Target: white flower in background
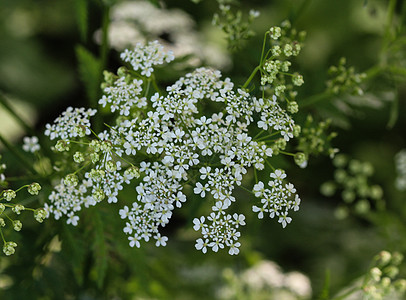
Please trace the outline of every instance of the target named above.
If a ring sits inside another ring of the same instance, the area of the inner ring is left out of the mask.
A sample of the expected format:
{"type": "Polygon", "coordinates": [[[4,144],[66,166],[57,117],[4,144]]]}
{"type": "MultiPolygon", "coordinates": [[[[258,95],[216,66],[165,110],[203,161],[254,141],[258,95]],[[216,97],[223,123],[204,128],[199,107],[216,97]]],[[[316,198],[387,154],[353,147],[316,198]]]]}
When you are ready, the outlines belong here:
{"type": "Polygon", "coordinates": [[[39,142],[38,137],[34,136],[32,137],[24,137],[23,140],[24,143],[22,147],[24,151],[34,153],[40,150],[40,146],[38,142],[39,142]]]}
{"type": "Polygon", "coordinates": [[[219,290],[218,299],[235,299],[237,298],[246,299],[310,299],[312,295],[311,283],[308,277],[301,273],[296,271],[284,273],[278,265],[274,262],[266,260],[261,260],[253,266],[241,272],[237,272],[228,268],[223,271],[223,275],[226,282],[219,290]],[[236,284],[239,288],[235,288],[236,284]]]}
{"type": "Polygon", "coordinates": [[[401,191],[405,191],[406,189],[406,149],[403,149],[395,155],[395,162],[397,173],[397,177],[395,183],[397,189],[401,191]]]}
{"type": "MultiPolygon", "coordinates": [[[[221,48],[216,44],[203,39],[203,35],[196,31],[194,20],[185,12],[179,9],[167,9],[163,7],[159,8],[148,1],[142,0],[136,1],[122,1],[113,6],[111,12],[111,22],[109,28],[109,44],[118,51],[122,51],[127,48],[133,48],[138,43],[144,43],[148,40],[157,40],[168,49],[172,51],[176,57],[192,56],[188,61],[189,64],[200,65],[203,61],[212,66],[222,69],[228,68],[231,64],[231,60],[225,47],[221,48]]],[[[101,41],[101,32],[100,30],[94,35],[97,41],[101,41]]],[[[215,33],[209,34],[204,35],[216,35],[215,33]]],[[[251,13],[256,15],[255,10],[251,13]]]]}
{"type": "MultiPolygon", "coordinates": [[[[164,62],[168,63],[175,59],[172,51],[170,50],[165,53],[164,48],[158,41],[153,41],[144,46],[140,43],[136,43],[134,50],[131,51],[127,49],[122,52],[120,56],[123,61],[130,63],[135,71],[141,70],[141,75],[148,77],[150,77],[154,70],[151,66],[163,64],[164,62]]],[[[127,99],[131,99],[131,96],[126,96],[124,92],[123,94],[127,99]]],[[[140,83],[138,81],[134,80],[135,85],[136,84],[140,83]]],[[[132,87],[127,87],[128,91],[132,89],[132,87]]],[[[137,89],[138,91],[139,86],[137,84],[137,89]]],[[[122,101],[126,101],[125,97],[122,101]]]]}

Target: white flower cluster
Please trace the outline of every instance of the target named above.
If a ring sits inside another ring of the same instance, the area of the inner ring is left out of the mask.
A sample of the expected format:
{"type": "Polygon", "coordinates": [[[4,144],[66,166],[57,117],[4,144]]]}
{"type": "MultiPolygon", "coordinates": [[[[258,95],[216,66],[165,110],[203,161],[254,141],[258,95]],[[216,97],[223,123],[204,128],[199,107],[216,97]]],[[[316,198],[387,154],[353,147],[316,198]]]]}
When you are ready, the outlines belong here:
{"type": "Polygon", "coordinates": [[[144,97],[138,97],[141,93],[142,89],[142,80],[133,79],[131,82],[127,82],[127,76],[122,76],[117,79],[112,86],[109,86],[104,89],[105,96],[104,94],[98,103],[104,107],[109,103],[111,112],[119,111],[120,115],[128,116],[130,113],[130,109],[135,106],[141,108],[147,105],[147,99],[144,97]]]}
{"type": "Polygon", "coordinates": [[[131,64],[135,71],[140,69],[143,76],[150,77],[154,70],[151,66],[162,64],[166,61],[168,63],[175,59],[172,51],[164,52],[164,46],[160,45],[158,41],[153,41],[144,46],[140,43],[137,43],[133,51],[126,49],[121,55],[122,60],[131,64]]]}
{"type": "Polygon", "coordinates": [[[56,118],[53,125],[46,124],[46,128],[45,135],[50,137],[51,141],[57,138],[64,140],[68,140],[70,138],[74,138],[84,134],[89,136],[91,132],[90,129],[91,125],[89,119],[90,117],[95,115],[97,111],[96,109],[74,108],[68,107],[66,111],[61,114],[57,119],[56,118]]]}
{"type": "MultiPolygon", "coordinates": [[[[201,64],[203,60],[209,65],[221,69],[229,67],[232,62],[227,52],[223,47],[207,42],[199,32],[195,30],[196,25],[192,17],[182,10],[173,8],[158,7],[147,0],[139,0],[135,1],[120,1],[111,7],[111,20],[108,37],[110,46],[120,52],[127,48],[133,48],[138,42],[142,42],[148,39],[157,39],[167,49],[172,50],[175,56],[180,59],[188,65],[196,65],[201,64]]],[[[97,42],[101,43],[101,30],[98,30],[95,35],[97,42]]],[[[250,12],[254,17],[259,14],[254,11],[250,12]]]]}
{"type": "Polygon", "coordinates": [[[245,215],[235,213],[232,215],[226,214],[224,210],[228,205],[217,202],[215,206],[212,207],[213,212],[207,217],[207,221],[209,221],[210,225],[205,223],[206,219],[203,215],[200,219],[196,218],[193,221],[195,230],[197,231],[202,230],[203,239],[201,238],[197,239],[195,246],[197,250],[201,250],[203,253],[207,253],[207,247],[211,248],[216,253],[219,249],[223,249],[225,245],[229,247],[228,253],[231,255],[235,255],[239,253],[240,242],[237,241],[241,234],[237,230],[241,224],[241,226],[245,225],[245,215]]]}
{"type": "Polygon", "coordinates": [[[292,221],[291,217],[288,217],[288,212],[291,208],[295,211],[299,210],[300,200],[299,196],[296,194],[296,190],[292,183],[283,184],[283,180],[286,178],[286,174],[281,170],[279,169],[270,174],[271,179],[268,184],[271,189],[265,188],[264,183],[260,181],[253,187],[253,191],[256,197],[260,197],[261,199],[262,207],[253,206],[253,212],[258,213],[258,218],[262,219],[265,213],[269,213],[270,218],[278,217],[278,221],[284,227],[292,221]]]}
{"type": "Polygon", "coordinates": [[[258,127],[267,130],[271,128],[275,129],[276,131],[280,131],[285,140],[288,141],[293,137],[294,126],[294,122],[290,116],[281,108],[277,102],[276,96],[273,96],[272,99],[262,99],[254,100],[255,108],[256,111],[261,113],[261,119],[258,123],[258,127]]]}
{"type": "Polygon", "coordinates": [[[79,218],[76,213],[81,210],[83,206],[86,207],[93,206],[107,198],[108,203],[116,203],[119,191],[123,189],[123,183],[129,184],[131,179],[140,175],[135,174],[128,170],[122,173],[121,162],[113,159],[114,155],[121,157],[122,151],[116,146],[112,146],[119,141],[113,136],[109,136],[105,131],[99,135],[99,140],[95,140],[89,145],[93,152],[89,154],[90,159],[95,163],[94,168],[84,174],[83,180],[79,183],[76,175],[70,174],[61,180],[49,197],[50,204],[45,204],[44,208],[48,215],[53,214],[55,219],[59,219],[62,215],[68,216],[67,223],[76,226],[79,218]]]}
{"type": "Polygon", "coordinates": [[[397,176],[395,184],[397,189],[401,191],[405,191],[406,189],[406,149],[403,149],[395,155],[395,161],[397,172],[397,176]]]}
{"type": "MultiPolygon", "coordinates": [[[[95,164],[79,185],[74,174],[64,179],[71,185],[61,182],[50,197],[51,205],[46,207],[47,211],[54,214],[56,218],[66,214],[69,218],[68,222],[77,225],[77,212],[84,206],[94,205],[108,196],[108,203],[115,202],[124,182],[128,184],[133,177],[143,176],[136,186],[137,198],[131,206],[125,206],[120,211],[120,217],[126,221],[124,232],[129,235],[130,246],[140,247],[140,242],[155,239],[157,246],[165,246],[168,238],[159,234],[159,228],[169,223],[175,207],[180,208],[187,199],[182,187],[187,184],[194,186],[194,193],[204,198],[209,195],[216,201],[209,216],[194,219],[194,229],[202,231],[202,238],[197,239],[196,248],[206,253],[208,247],[214,251],[227,246],[230,254],[238,254],[240,232],[237,228],[245,224],[245,216],[241,214],[229,214],[225,212],[236,199],[232,194],[235,187],[241,185],[242,177],[251,166],[260,171],[265,168],[265,160],[273,154],[272,148],[264,142],[255,141],[248,135],[248,126],[254,122],[254,113],[260,114],[259,128],[281,134],[286,142],[293,136],[294,121],[278,104],[275,97],[271,99],[257,99],[241,89],[234,90],[234,85],[228,78],[221,80],[221,72],[206,68],[198,68],[194,72],[187,74],[166,89],[167,95],[154,94],[148,99],[140,97],[149,82],[120,76],[105,91],[106,95],[98,103],[104,106],[111,105],[111,112],[118,111],[117,124],[88,144],[91,151],[88,159],[76,152],[74,156],[76,164],[88,160],[95,164]],[[133,161],[140,173],[122,172],[120,162],[114,162],[113,157],[124,162],[133,161]],[[199,111],[204,104],[219,108],[221,112],[206,116],[199,111]],[[142,162],[140,157],[146,157],[142,162]]],[[[152,65],[174,59],[165,55],[158,42],[152,42],[145,47],[140,45],[133,51],[125,51],[121,56],[131,63],[135,71],[140,70],[148,77],[153,72],[152,65]]],[[[60,126],[54,135],[63,137],[70,128],[60,126]]],[[[280,203],[286,203],[285,194],[281,193],[280,203]]],[[[287,184],[286,192],[295,193],[287,184]]],[[[284,226],[291,220],[285,218],[284,226]]],[[[295,210],[300,202],[295,202],[295,210]]]]}

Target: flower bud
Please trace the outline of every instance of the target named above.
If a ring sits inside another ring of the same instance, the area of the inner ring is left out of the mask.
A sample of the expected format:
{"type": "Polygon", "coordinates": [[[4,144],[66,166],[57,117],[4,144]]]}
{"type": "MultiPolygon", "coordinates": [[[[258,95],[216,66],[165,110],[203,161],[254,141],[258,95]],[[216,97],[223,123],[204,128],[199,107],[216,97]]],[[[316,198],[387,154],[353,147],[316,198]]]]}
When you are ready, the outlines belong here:
{"type": "Polygon", "coordinates": [[[380,281],[382,275],[382,271],[379,268],[375,267],[370,270],[370,274],[373,279],[374,280],[378,282],[380,281]]]}
{"type": "Polygon", "coordinates": [[[15,253],[15,247],[18,245],[14,242],[10,241],[11,242],[5,242],[3,247],[3,251],[7,256],[11,255],[15,253]]]}
{"type": "Polygon", "coordinates": [[[78,163],[82,163],[85,159],[84,160],[84,155],[80,152],[76,152],[73,156],[73,158],[74,162],[78,163]]]}
{"type": "Polygon", "coordinates": [[[9,201],[10,201],[16,197],[16,192],[14,190],[8,189],[9,190],[5,190],[3,195],[6,200],[9,201]]]}
{"type": "Polygon", "coordinates": [[[42,223],[47,216],[47,212],[43,208],[39,208],[34,211],[34,218],[40,223],[42,223]]]}
{"type": "Polygon", "coordinates": [[[15,231],[20,231],[22,227],[22,223],[18,220],[14,220],[16,221],[13,221],[13,227],[15,231]]]}
{"type": "Polygon", "coordinates": [[[74,174],[68,174],[64,179],[64,183],[66,186],[70,186],[74,187],[78,185],[78,181],[79,181],[77,176],[74,174]]]}
{"type": "Polygon", "coordinates": [[[27,189],[30,194],[33,195],[38,195],[40,190],[41,190],[41,187],[39,183],[31,183],[33,184],[29,185],[27,189]]]}
{"type": "Polygon", "coordinates": [[[21,211],[25,210],[25,207],[23,205],[19,204],[15,205],[12,209],[12,211],[18,215],[22,212],[21,211]]]}

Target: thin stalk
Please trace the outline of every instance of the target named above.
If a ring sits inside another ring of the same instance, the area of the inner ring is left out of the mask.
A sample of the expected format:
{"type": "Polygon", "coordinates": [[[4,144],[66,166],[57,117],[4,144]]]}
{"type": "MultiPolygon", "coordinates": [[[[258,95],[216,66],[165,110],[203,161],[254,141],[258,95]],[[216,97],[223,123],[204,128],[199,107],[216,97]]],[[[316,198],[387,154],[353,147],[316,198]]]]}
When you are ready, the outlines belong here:
{"type": "Polygon", "coordinates": [[[258,66],[253,70],[253,71],[250,76],[247,80],[242,87],[244,90],[247,87],[252,80],[256,74],[260,69],[262,67],[258,66]]]}
{"type": "Polygon", "coordinates": [[[264,57],[265,48],[267,36],[269,33],[269,31],[267,31],[264,35],[263,45],[262,46],[262,50],[261,54],[260,63],[253,71],[250,76],[247,80],[242,87],[244,89],[247,87],[254,77],[259,70],[260,70],[263,63],[264,57]]]}
{"type": "Polygon", "coordinates": [[[290,156],[293,156],[294,158],[295,154],[293,153],[291,153],[279,150],[281,151],[278,151],[282,154],[290,156]]]}
{"type": "Polygon", "coordinates": [[[0,227],[0,232],[2,240],[3,240],[3,244],[6,244],[6,241],[4,237],[2,229],[0,227]]]}

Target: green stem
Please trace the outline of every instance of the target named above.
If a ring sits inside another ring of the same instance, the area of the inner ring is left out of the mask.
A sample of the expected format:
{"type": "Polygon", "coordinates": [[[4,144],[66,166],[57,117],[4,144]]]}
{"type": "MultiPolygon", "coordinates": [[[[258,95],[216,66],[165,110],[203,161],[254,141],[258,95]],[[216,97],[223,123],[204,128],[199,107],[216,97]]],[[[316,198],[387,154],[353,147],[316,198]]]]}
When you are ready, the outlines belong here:
{"type": "Polygon", "coordinates": [[[261,68],[262,64],[263,64],[264,56],[266,41],[267,37],[269,33],[269,31],[267,31],[264,35],[263,43],[262,48],[261,56],[260,60],[260,64],[254,69],[250,76],[247,80],[242,87],[243,89],[247,88],[247,87],[252,80],[256,74],[261,68]]]}
{"type": "Polygon", "coordinates": [[[264,35],[264,37],[262,49],[260,61],[260,67],[263,64],[264,56],[266,41],[266,39],[269,33],[269,31],[267,31],[264,35]]]}
{"type": "Polygon", "coordinates": [[[3,232],[0,226],[0,232],[3,242],[3,244],[6,244],[6,241],[4,237],[3,232]]]}
{"type": "Polygon", "coordinates": [[[278,151],[282,154],[290,156],[293,156],[294,158],[295,154],[293,153],[291,153],[279,150],[281,151],[278,151]]]}
{"type": "Polygon", "coordinates": [[[260,65],[256,67],[253,71],[250,76],[247,80],[242,87],[243,89],[247,88],[247,87],[252,80],[256,74],[260,69],[261,68],[260,65]]]}
{"type": "Polygon", "coordinates": [[[254,194],[253,191],[246,188],[244,186],[240,185],[241,186],[237,186],[240,188],[250,193],[250,194],[254,194]]]}
{"type": "Polygon", "coordinates": [[[156,82],[155,77],[156,76],[152,75],[152,84],[154,88],[156,91],[157,92],[161,95],[162,94],[161,91],[156,82]]]}
{"type": "Polygon", "coordinates": [[[270,163],[267,158],[266,160],[265,158],[265,161],[270,168],[274,171],[276,170],[270,163]]]}
{"type": "Polygon", "coordinates": [[[388,6],[387,18],[387,22],[385,28],[385,37],[387,41],[390,40],[390,30],[392,26],[393,22],[393,18],[397,0],[390,0],[388,6]]]}
{"type": "Polygon", "coordinates": [[[74,172],[73,174],[75,174],[79,172],[88,166],[93,162],[90,161],[88,162],[74,172]]]}
{"type": "Polygon", "coordinates": [[[273,133],[268,135],[257,140],[258,141],[260,141],[265,140],[278,134],[279,134],[279,132],[275,132],[273,133]]]}
{"type": "Polygon", "coordinates": [[[263,132],[267,132],[265,130],[261,130],[253,139],[253,140],[257,140],[256,139],[260,137],[258,136],[261,136],[263,132]]]}

